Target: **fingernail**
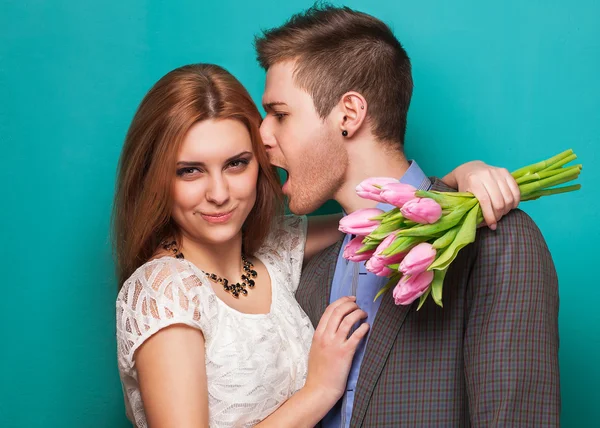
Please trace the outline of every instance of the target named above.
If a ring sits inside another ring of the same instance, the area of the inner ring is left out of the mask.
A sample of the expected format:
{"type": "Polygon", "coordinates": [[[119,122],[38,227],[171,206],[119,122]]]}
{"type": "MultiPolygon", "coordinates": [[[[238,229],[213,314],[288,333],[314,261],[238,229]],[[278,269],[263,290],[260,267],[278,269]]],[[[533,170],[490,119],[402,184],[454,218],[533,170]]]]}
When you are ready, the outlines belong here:
{"type": "Polygon", "coordinates": [[[495,231],[497,227],[497,224],[494,224],[490,226],[491,229],[495,231]]]}

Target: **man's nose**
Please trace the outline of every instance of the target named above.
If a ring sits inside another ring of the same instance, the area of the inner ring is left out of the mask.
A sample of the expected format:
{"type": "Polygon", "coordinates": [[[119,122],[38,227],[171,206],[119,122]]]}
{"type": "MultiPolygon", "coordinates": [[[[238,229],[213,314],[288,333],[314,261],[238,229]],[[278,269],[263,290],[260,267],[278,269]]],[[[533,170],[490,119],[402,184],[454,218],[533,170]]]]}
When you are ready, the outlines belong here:
{"type": "Polygon", "coordinates": [[[270,121],[268,117],[261,122],[260,131],[261,139],[267,150],[271,149],[275,147],[275,140],[269,123],[270,121]]]}

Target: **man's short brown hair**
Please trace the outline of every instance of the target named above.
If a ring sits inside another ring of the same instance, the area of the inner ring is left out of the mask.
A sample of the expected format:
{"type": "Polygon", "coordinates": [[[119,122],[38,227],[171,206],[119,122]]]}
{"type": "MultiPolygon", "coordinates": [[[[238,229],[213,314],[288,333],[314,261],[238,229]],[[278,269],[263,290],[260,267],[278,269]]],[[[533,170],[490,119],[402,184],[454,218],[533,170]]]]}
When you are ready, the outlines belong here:
{"type": "Polygon", "coordinates": [[[399,143],[401,150],[404,142],[407,115],[413,88],[410,61],[406,52],[387,25],[375,17],[344,7],[322,6],[316,5],[304,12],[293,16],[282,26],[265,31],[255,39],[257,58],[261,66],[266,70],[276,63],[289,60],[296,61],[295,83],[310,94],[319,115],[325,119],[344,94],[349,91],[357,91],[365,97],[368,103],[368,115],[374,135],[381,140],[399,143]]]}

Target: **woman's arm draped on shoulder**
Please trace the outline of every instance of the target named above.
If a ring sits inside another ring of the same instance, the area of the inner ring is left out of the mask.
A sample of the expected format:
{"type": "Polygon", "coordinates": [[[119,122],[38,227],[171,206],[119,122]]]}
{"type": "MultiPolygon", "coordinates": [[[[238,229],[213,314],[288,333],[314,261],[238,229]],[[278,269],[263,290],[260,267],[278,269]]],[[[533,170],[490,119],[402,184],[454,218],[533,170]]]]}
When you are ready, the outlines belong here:
{"type": "Polygon", "coordinates": [[[520,201],[520,190],[517,183],[508,170],[491,166],[479,161],[473,161],[460,165],[442,179],[447,185],[461,192],[472,192],[479,201],[485,221],[489,227],[495,230],[497,222],[505,215],[513,209],[517,207],[520,201]]]}
{"type": "Polygon", "coordinates": [[[338,230],[339,221],[342,217],[341,213],[326,215],[314,216],[308,217],[308,228],[304,256],[304,263],[308,262],[308,260],[321,251],[335,243],[342,238],[343,233],[338,230]]]}
{"type": "MultiPolygon", "coordinates": [[[[463,192],[471,192],[476,196],[480,203],[485,221],[494,230],[498,221],[511,210],[517,207],[520,201],[520,191],[516,182],[512,176],[506,169],[494,167],[479,161],[472,161],[459,166],[442,179],[446,184],[463,192]]],[[[342,213],[309,217],[308,224],[308,229],[304,259],[305,263],[314,255],[338,241],[343,235],[338,229],[339,221],[342,217],[342,213]]]]}

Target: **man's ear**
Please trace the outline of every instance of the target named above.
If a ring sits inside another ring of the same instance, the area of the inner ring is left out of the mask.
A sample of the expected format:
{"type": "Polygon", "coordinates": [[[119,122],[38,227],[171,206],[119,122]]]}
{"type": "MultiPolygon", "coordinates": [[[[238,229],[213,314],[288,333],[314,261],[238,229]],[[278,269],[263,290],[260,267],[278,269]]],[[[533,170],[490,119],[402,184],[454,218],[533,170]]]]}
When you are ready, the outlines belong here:
{"type": "Polygon", "coordinates": [[[349,138],[356,134],[365,121],[368,108],[365,98],[359,92],[350,91],[343,95],[338,105],[340,113],[339,116],[339,129],[341,134],[345,137],[349,138]]]}

